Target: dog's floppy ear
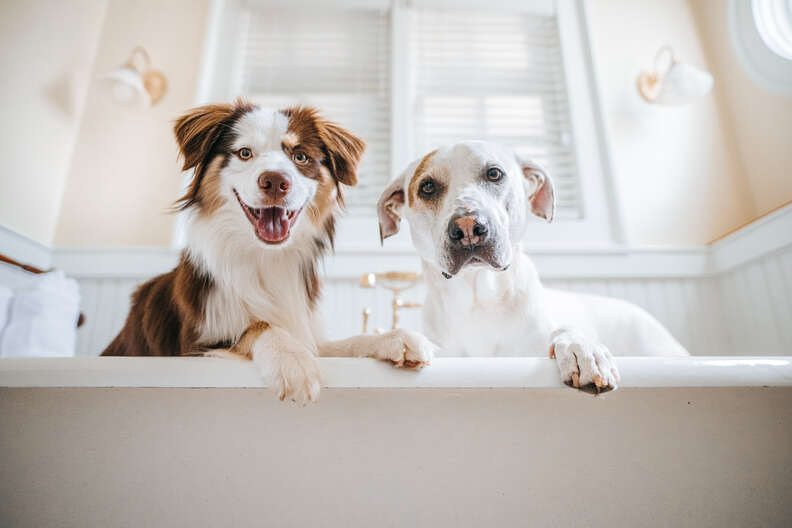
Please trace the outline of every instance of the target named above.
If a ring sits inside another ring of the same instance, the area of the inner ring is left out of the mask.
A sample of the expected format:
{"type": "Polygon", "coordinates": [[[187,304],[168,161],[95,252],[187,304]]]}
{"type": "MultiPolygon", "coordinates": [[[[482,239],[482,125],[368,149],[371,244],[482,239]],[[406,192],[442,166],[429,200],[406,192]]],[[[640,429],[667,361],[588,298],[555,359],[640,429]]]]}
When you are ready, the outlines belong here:
{"type": "Polygon", "coordinates": [[[377,206],[377,210],[381,244],[387,238],[398,233],[401,219],[401,209],[405,203],[405,191],[404,186],[408,174],[412,174],[418,163],[414,162],[390,183],[380,196],[377,206]]]}
{"type": "Polygon", "coordinates": [[[526,194],[531,212],[535,215],[546,220],[547,222],[551,222],[554,216],[555,208],[554,187],[551,179],[547,171],[538,164],[532,161],[523,161],[518,158],[517,162],[520,166],[525,178],[526,190],[526,194]]]}
{"type": "Polygon", "coordinates": [[[336,124],[331,122],[319,119],[316,124],[320,138],[326,148],[328,157],[328,166],[334,178],[345,185],[354,186],[357,182],[357,168],[366,146],[363,140],[336,124]]]}
{"type": "Polygon", "coordinates": [[[213,149],[227,127],[228,123],[237,115],[253,109],[253,105],[239,98],[234,104],[211,104],[191,109],[177,119],[174,125],[174,131],[181,155],[184,159],[183,170],[194,169],[193,179],[187,191],[176,203],[177,208],[184,209],[196,203],[201,181],[213,155],[213,149]]]}

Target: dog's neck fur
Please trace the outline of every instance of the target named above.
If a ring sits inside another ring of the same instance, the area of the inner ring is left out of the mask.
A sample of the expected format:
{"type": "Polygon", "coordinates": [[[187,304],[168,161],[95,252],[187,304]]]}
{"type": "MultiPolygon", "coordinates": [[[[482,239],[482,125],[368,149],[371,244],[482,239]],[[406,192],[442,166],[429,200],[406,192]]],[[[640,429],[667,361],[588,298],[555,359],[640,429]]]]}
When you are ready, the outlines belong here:
{"type": "MultiPolygon", "coordinates": [[[[497,355],[504,352],[510,355],[520,348],[514,343],[522,332],[543,321],[536,322],[535,314],[540,313],[539,306],[542,302],[543,289],[534,265],[517,243],[513,248],[511,265],[504,271],[496,271],[489,267],[467,267],[451,279],[444,278],[439,268],[423,259],[423,268],[427,291],[424,309],[424,333],[433,341],[443,343],[452,354],[473,355],[497,355]],[[494,336],[479,330],[483,327],[498,324],[510,329],[511,335],[494,336]]],[[[542,344],[533,344],[541,348],[542,344]]]]}
{"type": "Polygon", "coordinates": [[[188,220],[188,245],[185,251],[186,256],[195,266],[199,273],[204,273],[212,279],[214,286],[206,302],[204,323],[198,341],[199,346],[230,340],[236,341],[250,324],[257,321],[266,314],[271,325],[283,328],[305,343],[316,343],[321,336],[321,329],[316,320],[313,299],[305,278],[312,275],[323,250],[319,244],[294,241],[289,246],[275,250],[264,247],[258,240],[250,241],[250,234],[224,229],[221,214],[208,219],[193,214],[188,220]],[[215,335],[220,328],[232,335],[215,335]]]}
{"type": "Polygon", "coordinates": [[[507,270],[497,271],[488,266],[466,267],[451,279],[444,278],[438,268],[422,258],[424,276],[430,293],[454,301],[449,305],[456,309],[468,311],[474,305],[482,305],[507,302],[516,296],[533,295],[541,286],[538,275],[532,262],[522,251],[520,244],[515,244],[512,249],[512,262],[507,270]]]}

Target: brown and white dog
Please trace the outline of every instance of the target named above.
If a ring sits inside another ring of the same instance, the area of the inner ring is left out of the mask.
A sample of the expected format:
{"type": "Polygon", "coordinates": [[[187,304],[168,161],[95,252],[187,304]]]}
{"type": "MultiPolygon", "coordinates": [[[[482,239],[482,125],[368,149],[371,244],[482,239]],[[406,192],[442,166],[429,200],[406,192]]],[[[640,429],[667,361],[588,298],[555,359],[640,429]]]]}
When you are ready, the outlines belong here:
{"type": "Polygon", "coordinates": [[[320,117],[315,109],[304,106],[272,111],[238,99],[234,104],[215,104],[192,109],[175,122],[175,135],[184,159],[184,170],[193,169],[191,185],[177,204],[187,215],[187,245],[176,268],[143,284],[133,295],[131,310],[122,331],[101,355],[110,356],[167,355],[206,355],[254,360],[284,400],[288,397],[302,404],[316,400],[321,382],[315,355],[369,357],[388,360],[398,366],[417,368],[429,363],[435,346],[419,334],[399,330],[381,335],[359,336],[336,342],[323,342],[321,321],[316,307],[321,290],[316,268],[322,255],[332,247],[336,217],[342,206],[342,185],[355,186],[357,166],[365,148],[364,142],[339,126],[320,117]]]}
{"type": "Polygon", "coordinates": [[[687,352],[651,315],[626,301],[591,295],[574,294],[544,288],[530,259],[522,252],[521,244],[529,232],[529,221],[533,215],[550,222],[554,214],[554,189],[549,174],[533,162],[521,160],[508,148],[482,141],[470,141],[440,148],[415,161],[383,191],[378,208],[382,238],[396,234],[402,216],[409,222],[412,240],[422,260],[428,291],[423,310],[425,333],[450,354],[487,356],[544,355],[549,348],[557,364],[564,383],[595,393],[616,389],[620,373],[610,351],[625,355],[687,356],[687,352]]]}

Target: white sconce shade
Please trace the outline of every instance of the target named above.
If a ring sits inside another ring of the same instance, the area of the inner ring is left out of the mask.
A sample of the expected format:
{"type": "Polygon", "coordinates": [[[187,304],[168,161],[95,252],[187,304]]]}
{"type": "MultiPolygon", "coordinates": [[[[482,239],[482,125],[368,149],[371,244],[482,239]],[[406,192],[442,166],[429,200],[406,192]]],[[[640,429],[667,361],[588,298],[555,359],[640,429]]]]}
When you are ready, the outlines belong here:
{"type": "Polygon", "coordinates": [[[710,73],[685,63],[678,62],[675,58],[672,49],[666,46],[660,49],[655,58],[655,65],[653,70],[641,72],[637,80],[638,92],[648,103],[666,105],[679,105],[686,104],[709,93],[713,85],[713,78],[710,73]],[[658,62],[665,52],[669,55],[668,64],[664,69],[658,68],[658,62]]]}
{"type": "Polygon", "coordinates": [[[111,82],[111,92],[113,99],[119,103],[127,105],[140,104],[144,106],[149,106],[157,103],[164,96],[167,89],[167,80],[161,72],[150,67],[150,57],[143,47],[135,47],[127,61],[115,70],[100,77],[111,82]],[[145,63],[140,69],[135,62],[136,57],[141,57],[145,63]]]}

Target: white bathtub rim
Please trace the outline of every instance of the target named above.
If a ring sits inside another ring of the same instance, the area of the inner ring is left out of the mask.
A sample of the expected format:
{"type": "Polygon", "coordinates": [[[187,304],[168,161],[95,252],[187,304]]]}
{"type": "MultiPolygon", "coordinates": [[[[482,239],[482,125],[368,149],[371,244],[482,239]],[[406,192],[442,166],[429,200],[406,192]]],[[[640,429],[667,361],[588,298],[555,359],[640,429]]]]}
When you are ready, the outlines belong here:
{"type": "MultiPolygon", "coordinates": [[[[212,358],[157,358],[145,357],[123,358],[78,358],[0,358],[0,387],[82,387],[199,388],[266,388],[267,384],[252,364],[212,358]]],[[[329,389],[469,389],[563,388],[554,360],[542,358],[522,358],[436,358],[431,366],[417,372],[400,370],[382,362],[370,359],[322,358],[318,360],[322,371],[323,387],[329,389]]],[[[686,358],[638,357],[617,357],[623,388],[698,387],[792,387],[792,356],[699,356],[686,358]]]]}

